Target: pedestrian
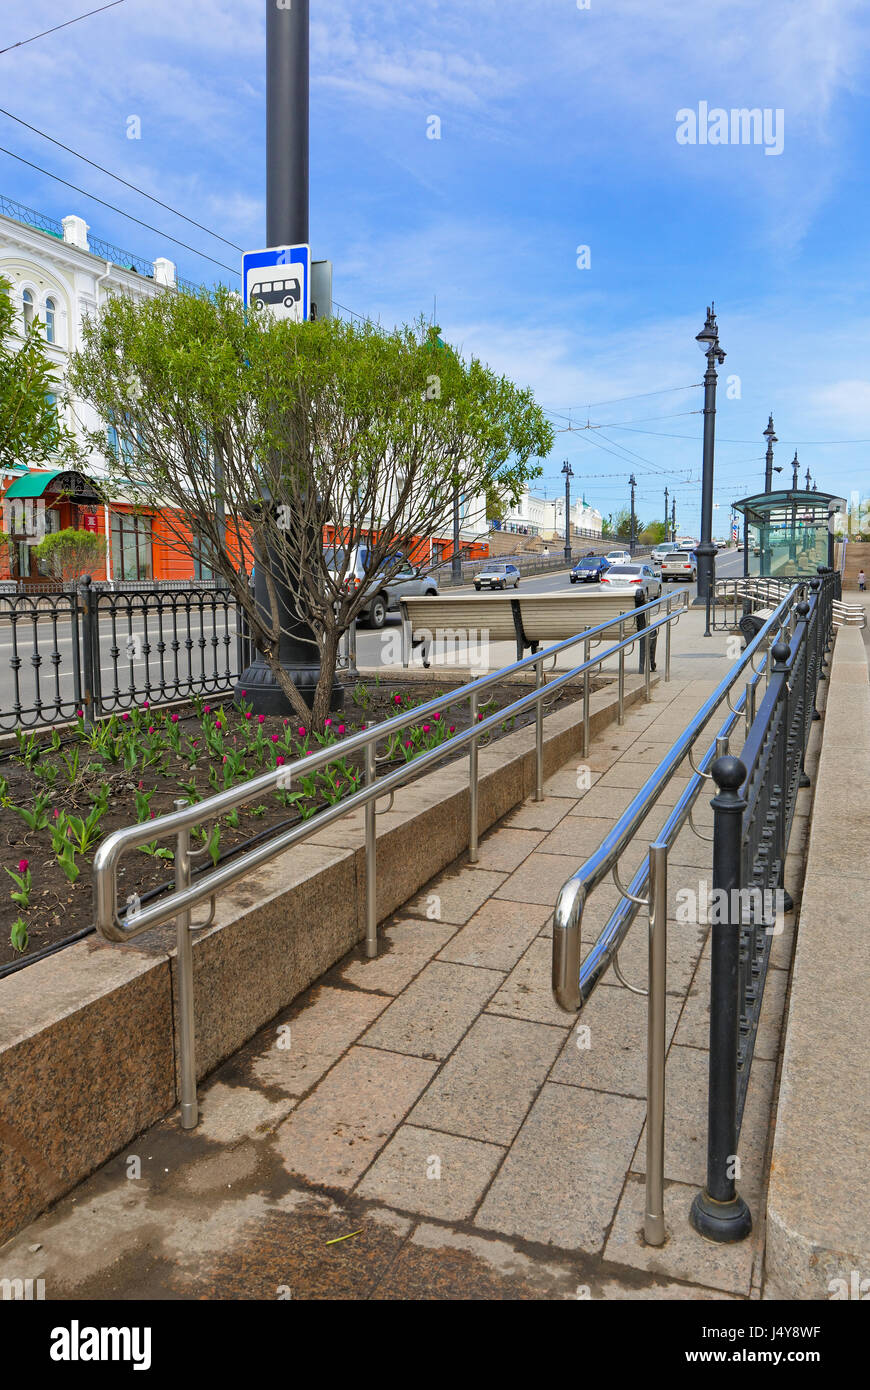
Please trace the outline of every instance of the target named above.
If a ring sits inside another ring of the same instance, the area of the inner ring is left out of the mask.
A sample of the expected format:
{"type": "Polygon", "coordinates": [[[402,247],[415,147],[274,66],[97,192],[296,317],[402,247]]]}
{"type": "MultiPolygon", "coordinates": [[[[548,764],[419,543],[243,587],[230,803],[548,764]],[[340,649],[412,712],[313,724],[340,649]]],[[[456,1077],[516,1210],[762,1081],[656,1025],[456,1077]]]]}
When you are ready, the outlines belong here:
{"type": "Polygon", "coordinates": [[[866,575],[862,568],[858,574],[858,583],[860,592],[864,592],[866,589],[866,575]]]}

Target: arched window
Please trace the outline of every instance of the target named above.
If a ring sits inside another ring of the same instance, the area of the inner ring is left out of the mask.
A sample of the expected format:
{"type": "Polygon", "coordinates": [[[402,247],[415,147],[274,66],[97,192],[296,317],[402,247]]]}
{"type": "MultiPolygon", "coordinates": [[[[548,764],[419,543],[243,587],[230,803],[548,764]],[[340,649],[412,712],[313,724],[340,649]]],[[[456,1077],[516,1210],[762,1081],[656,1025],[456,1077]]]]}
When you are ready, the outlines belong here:
{"type": "Polygon", "coordinates": [[[46,341],[52,344],[56,342],[56,304],[53,298],[50,297],[45,300],[45,333],[46,341]]]}
{"type": "Polygon", "coordinates": [[[34,298],[32,293],[28,288],[22,291],[22,303],[24,323],[26,329],[30,328],[33,322],[35,309],[34,308],[34,298]]]}

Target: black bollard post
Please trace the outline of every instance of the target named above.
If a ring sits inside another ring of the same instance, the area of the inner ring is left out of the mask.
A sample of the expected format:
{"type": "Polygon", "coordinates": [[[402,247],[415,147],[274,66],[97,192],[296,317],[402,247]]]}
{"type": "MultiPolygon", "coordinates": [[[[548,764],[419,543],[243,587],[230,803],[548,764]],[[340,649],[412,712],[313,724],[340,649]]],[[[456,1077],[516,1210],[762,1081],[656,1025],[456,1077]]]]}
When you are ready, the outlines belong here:
{"type": "Polygon", "coordinates": [[[735,1176],[737,1157],[737,1065],[738,1060],[740,916],[737,891],[741,886],[742,817],[747,804],[739,793],[748,773],[740,759],[727,755],[716,760],[710,770],[719,790],[711,802],[714,812],[713,869],[714,904],[724,900],[728,906],[716,909],[712,931],[712,953],[708,1112],[707,1174],[705,1190],[695,1197],[690,1214],[691,1225],[704,1237],[723,1244],[743,1240],[751,1232],[752,1220],[747,1203],[736,1193],[735,1176]],[[726,890],[723,900],[717,889],[726,890]]]}

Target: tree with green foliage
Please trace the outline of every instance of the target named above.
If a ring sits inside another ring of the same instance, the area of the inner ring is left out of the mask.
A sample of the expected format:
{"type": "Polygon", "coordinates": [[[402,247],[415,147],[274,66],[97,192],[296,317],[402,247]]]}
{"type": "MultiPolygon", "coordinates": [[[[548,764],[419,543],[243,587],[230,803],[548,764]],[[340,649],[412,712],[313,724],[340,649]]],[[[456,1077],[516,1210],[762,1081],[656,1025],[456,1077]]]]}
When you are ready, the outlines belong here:
{"type": "Polygon", "coordinates": [[[58,408],[64,401],[54,368],[48,357],[38,319],[22,333],[10,295],[11,287],[9,281],[0,276],[0,470],[11,470],[17,466],[34,467],[52,460],[71,467],[78,459],[78,450],[74,437],[59,421],[58,408]]]}
{"type": "Polygon", "coordinates": [[[68,528],[48,535],[34,548],[35,556],[53,578],[65,582],[78,579],[98,566],[106,559],[106,537],[81,529],[68,528]]]}
{"type": "Polygon", "coordinates": [[[138,304],[119,296],[110,300],[97,318],[85,324],[83,346],[70,363],[70,388],[115,424],[120,444],[109,462],[109,486],[122,486],[145,509],[158,510],[176,548],[207,557],[214,571],[226,581],[246,617],[255,643],[297,714],[320,722],[328,713],[340,638],[370,597],[369,581],[396,574],[414,536],[430,536],[450,518],[455,488],[467,500],[492,493],[517,499],[553,443],[553,431],[530,395],[473,358],[466,361],[423,324],[386,331],[377,326],[326,319],[300,325],[245,308],[236,294],[222,288],[209,295],[161,294],[138,304]],[[278,660],[281,585],[292,593],[297,615],[314,633],[321,674],[311,710],[278,660]],[[267,608],[260,610],[248,585],[252,554],[268,594],[267,608]],[[365,573],[359,586],[352,584],[351,555],[357,545],[366,546],[365,573]],[[337,553],[332,563],[324,551],[324,537],[335,537],[337,553]]]}
{"type": "MultiPolygon", "coordinates": [[[[629,539],[631,532],[631,513],[629,508],[621,508],[612,517],[613,534],[615,537],[629,539]]],[[[636,515],[635,520],[635,536],[637,537],[644,528],[640,520],[636,515]]]]}
{"type": "Polygon", "coordinates": [[[664,521],[653,521],[645,526],[639,533],[638,540],[641,545],[648,546],[654,546],[663,542],[668,539],[667,530],[664,521]]]}

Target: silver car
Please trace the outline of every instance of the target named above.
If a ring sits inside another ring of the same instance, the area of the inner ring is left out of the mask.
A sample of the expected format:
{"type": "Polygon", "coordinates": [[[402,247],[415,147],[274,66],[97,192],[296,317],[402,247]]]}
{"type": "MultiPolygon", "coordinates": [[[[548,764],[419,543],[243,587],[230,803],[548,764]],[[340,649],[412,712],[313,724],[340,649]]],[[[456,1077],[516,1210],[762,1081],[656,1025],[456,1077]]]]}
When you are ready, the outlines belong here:
{"type": "MultiPolygon", "coordinates": [[[[431,575],[423,573],[405,558],[396,569],[399,557],[385,565],[379,573],[366,579],[366,570],[369,552],[365,546],[354,547],[345,574],[345,583],[349,590],[356,590],[366,584],[369,597],[359,615],[360,623],[375,629],[383,628],[389,611],[398,611],[400,597],[438,595],[437,581],[431,575]]],[[[345,553],[342,549],[329,548],[325,553],[325,563],[333,578],[337,579],[344,563],[345,553]]]]}
{"type": "Polygon", "coordinates": [[[474,581],[474,587],[478,591],[485,587],[496,589],[505,590],[509,587],[517,588],[520,581],[520,572],[515,565],[508,563],[495,563],[486,567],[477,574],[474,581]]]}
{"type": "Polygon", "coordinates": [[[636,592],[642,592],[645,602],[649,602],[661,596],[662,583],[659,575],[651,565],[643,562],[634,562],[630,564],[615,564],[602,576],[601,584],[610,588],[623,587],[630,587],[636,592]]]}

